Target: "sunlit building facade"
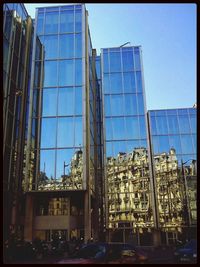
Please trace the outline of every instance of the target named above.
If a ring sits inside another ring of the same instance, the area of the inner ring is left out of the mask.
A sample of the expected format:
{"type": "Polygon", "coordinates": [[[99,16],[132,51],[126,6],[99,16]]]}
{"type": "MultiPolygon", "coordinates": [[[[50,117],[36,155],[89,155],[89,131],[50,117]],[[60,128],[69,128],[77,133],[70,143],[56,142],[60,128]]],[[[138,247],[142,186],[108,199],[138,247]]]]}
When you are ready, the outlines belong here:
{"type": "Polygon", "coordinates": [[[196,187],[197,183],[196,162],[196,137],[196,108],[185,108],[183,109],[153,110],[149,112],[149,121],[151,137],[152,154],[153,160],[155,185],[156,199],[155,203],[158,217],[158,226],[161,231],[162,243],[172,243],[179,239],[191,237],[195,238],[196,234],[197,212],[197,196],[196,187]]]}

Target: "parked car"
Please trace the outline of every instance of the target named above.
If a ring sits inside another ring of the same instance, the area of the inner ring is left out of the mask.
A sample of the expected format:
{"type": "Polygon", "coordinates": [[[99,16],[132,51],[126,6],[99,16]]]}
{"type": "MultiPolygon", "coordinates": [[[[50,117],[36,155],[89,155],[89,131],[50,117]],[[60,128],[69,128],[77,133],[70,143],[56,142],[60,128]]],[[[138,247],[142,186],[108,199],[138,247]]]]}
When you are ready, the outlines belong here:
{"type": "Polygon", "coordinates": [[[177,248],[174,253],[174,257],[176,261],[181,262],[187,262],[196,263],[197,259],[197,240],[193,239],[189,241],[186,244],[181,247],[177,248]]]}
{"type": "Polygon", "coordinates": [[[132,245],[128,244],[116,244],[100,243],[96,242],[98,243],[93,243],[85,245],[84,245],[70,258],[62,260],[56,263],[63,264],[63,263],[70,264],[96,264],[100,263],[107,264],[123,264],[142,263],[146,262],[148,259],[147,255],[140,249],[136,248],[132,245]]]}

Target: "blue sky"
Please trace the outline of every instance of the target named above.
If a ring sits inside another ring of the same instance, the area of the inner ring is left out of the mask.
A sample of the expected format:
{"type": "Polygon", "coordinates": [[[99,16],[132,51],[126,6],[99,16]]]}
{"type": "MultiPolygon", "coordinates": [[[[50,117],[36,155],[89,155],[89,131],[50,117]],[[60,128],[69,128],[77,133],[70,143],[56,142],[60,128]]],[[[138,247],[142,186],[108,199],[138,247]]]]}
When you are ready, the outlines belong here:
{"type": "MultiPolygon", "coordinates": [[[[133,45],[141,45],[143,53],[143,62],[147,109],[157,109],[187,107],[192,107],[196,100],[196,35],[197,31],[196,26],[196,15],[197,9],[195,4],[131,4],[85,4],[89,14],[89,24],[93,48],[96,48],[98,53],[100,53],[100,48],[119,46],[129,41],[133,45]]],[[[35,7],[58,5],[60,4],[41,4],[25,4],[26,9],[33,19],[35,15],[35,7]]]]}

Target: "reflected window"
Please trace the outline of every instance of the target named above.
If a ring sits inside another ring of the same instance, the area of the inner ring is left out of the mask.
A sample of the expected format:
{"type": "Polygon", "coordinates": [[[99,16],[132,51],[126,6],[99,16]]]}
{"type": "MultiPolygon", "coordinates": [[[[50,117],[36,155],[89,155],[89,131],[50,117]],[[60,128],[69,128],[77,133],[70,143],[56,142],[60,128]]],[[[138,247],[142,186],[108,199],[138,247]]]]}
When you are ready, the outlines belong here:
{"type": "Polygon", "coordinates": [[[137,94],[138,108],[138,113],[139,115],[143,115],[144,113],[144,101],[143,94],[137,94]]]}
{"type": "Polygon", "coordinates": [[[158,116],[157,118],[156,116],[157,128],[158,134],[168,134],[167,120],[166,116],[158,116]]]}
{"type": "Polygon", "coordinates": [[[75,57],[78,58],[82,57],[82,34],[80,33],[76,34],[75,35],[75,57]]]}
{"type": "Polygon", "coordinates": [[[110,78],[109,74],[104,74],[103,82],[104,86],[103,85],[104,91],[104,93],[110,93],[110,78]]]}
{"type": "Polygon", "coordinates": [[[82,115],[82,87],[76,87],[74,88],[75,94],[75,105],[74,103],[75,107],[75,115],[82,115]]]}
{"type": "Polygon", "coordinates": [[[178,135],[171,135],[169,136],[170,148],[174,148],[176,150],[176,154],[180,154],[182,153],[181,149],[181,145],[180,136],[178,135]]]}
{"type": "Polygon", "coordinates": [[[59,57],[62,58],[73,58],[74,56],[74,34],[67,34],[65,35],[60,35],[60,38],[59,43],[60,41],[59,48],[59,57]]]}
{"type": "Polygon", "coordinates": [[[76,10],[75,13],[75,32],[81,32],[82,30],[82,10],[76,10]]]}
{"type": "Polygon", "coordinates": [[[70,32],[74,32],[74,10],[68,10],[64,11],[61,11],[60,16],[60,31],[61,33],[70,32]]]}
{"type": "Polygon", "coordinates": [[[43,34],[43,28],[44,18],[44,14],[42,13],[38,13],[37,22],[37,33],[38,35],[43,34]]]}
{"type": "Polygon", "coordinates": [[[134,48],[134,58],[135,66],[135,70],[140,70],[141,69],[140,60],[140,55],[139,48],[134,48]]]}
{"type": "Polygon", "coordinates": [[[70,87],[66,88],[59,88],[58,93],[58,115],[61,116],[66,116],[73,115],[74,113],[74,89],[73,87],[70,87]]]}
{"type": "Polygon", "coordinates": [[[179,132],[178,124],[178,120],[176,115],[173,116],[169,115],[171,116],[167,116],[168,123],[169,129],[169,133],[174,134],[178,134],[179,132]]]}
{"type": "Polygon", "coordinates": [[[127,117],[125,118],[126,124],[126,135],[127,139],[138,139],[139,137],[139,126],[138,117],[127,117]]]}
{"type": "Polygon", "coordinates": [[[170,149],[169,140],[169,136],[159,136],[159,152],[161,153],[166,152],[168,153],[170,149]]]}
{"type": "Polygon", "coordinates": [[[124,114],[123,96],[124,95],[113,95],[109,96],[111,97],[111,104],[112,116],[119,116],[124,114]]]}
{"type": "Polygon", "coordinates": [[[123,51],[122,56],[123,67],[123,71],[132,71],[134,70],[133,55],[133,51],[123,51]]]}
{"type": "Polygon", "coordinates": [[[103,56],[103,71],[104,73],[108,73],[109,71],[109,64],[108,57],[108,53],[104,53],[103,56]]]}
{"type": "Polygon", "coordinates": [[[58,118],[58,125],[57,142],[57,146],[60,147],[73,147],[74,145],[74,126],[73,117],[68,117],[70,118],[58,118]]]}
{"type": "Polygon", "coordinates": [[[58,33],[58,12],[48,12],[47,14],[46,12],[45,23],[45,34],[56,33],[58,33]]]}
{"type": "Polygon", "coordinates": [[[57,110],[57,89],[55,88],[51,89],[44,89],[42,92],[42,116],[56,116],[57,110]]]}
{"type": "Polygon", "coordinates": [[[137,92],[140,92],[138,93],[143,92],[142,87],[142,80],[141,71],[136,71],[136,76],[137,88],[137,92]]]}
{"type": "Polygon", "coordinates": [[[140,137],[141,139],[145,139],[146,137],[146,128],[145,117],[144,116],[140,116],[139,119],[140,133],[140,137]]]}
{"type": "Polygon", "coordinates": [[[41,148],[51,148],[56,146],[56,118],[44,118],[42,119],[41,132],[41,148]]]}
{"type": "Polygon", "coordinates": [[[197,151],[193,148],[192,137],[191,135],[182,135],[181,137],[182,153],[185,154],[191,154],[196,152],[197,151]]]}
{"type": "Polygon", "coordinates": [[[105,95],[104,97],[105,111],[105,116],[111,116],[111,108],[110,99],[110,95],[105,95]]]}
{"type": "Polygon", "coordinates": [[[59,178],[64,177],[64,174],[67,175],[71,174],[70,173],[70,166],[72,158],[74,155],[74,149],[58,149],[57,152],[57,156],[56,173],[56,179],[61,179],[59,178]],[[64,166],[65,163],[65,168],[64,166]]]}
{"type": "Polygon", "coordinates": [[[112,142],[106,142],[106,157],[110,157],[113,156],[112,146],[112,142]]]}
{"type": "Polygon", "coordinates": [[[111,142],[113,143],[113,153],[115,157],[121,152],[122,153],[126,153],[126,143],[127,142],[123,141],[118,142],[120,141],[111,142]]]}
{"type": "Polygon", "coordinates": [[[50,180],[55,178],[55,150],[40,150],[40,174],[38,178],[40,178],[39,181],[40,183],[42,178],[44,180],[46,180],[46,178],[50,180]]]}
{"type": "Polygon", "coordinates": [[[129,73],[125,73],[123,74],[124,80],[124,93],[135,93],[136,91],[135,75],[134,72],[127,72],[129,73]]]}
{"type": "Polygon", "coordinates": [[[193,144],[194,148],[194,152],[197,153],[197,136],[193,134],[191,135],[192,137],[193,144]]]}
{"type": "Polygon", "coordinates": [[[121,54],[116,52],[111,52],[110,55],[110,72],[121,72],[121,54]]]}
{"type": "Polygon", "coordinates": [[[110,75],[110,87],[111,93],[121,93],[123,92],[122,87],[122,77],[121,73],[113,73],[111,74],[110,75]]]}
{"type": "Polygon", "coordinates": [[[113,139],[116,140],[125,139],[124,132],[125,125],[124,124],[124,118],[112,118],[113,130],[113,139]]]}
{"type": "Polygon", "coordinates": [[[125,105],[124,114],[127,115],[136,115],[138,114],[137,107],[137,98],[135,94],[127,94],[129,95],[124,95],[125,105]]]}
{"type": "Polygon", "coordinates": [[[112,130],[112,118],[106,118],[105,121],[106,125],[105,130],[106,128],[106,140],[112,140],[113,139],[112,130]]]}
{"type": "Polygon", "coordinates": [[[151,132],[152,135],[157,135],[156,120],[155,116],[151,116],[151,112],[150,114],[150,118],[151,132]]]}
{"type": "Polygon", "coordinates": [[[190,115],[190,119],[191,131],[192,133],[196,133],[197,132],[196,128],[197,126],[197,122],[196,115],[190,115]]]}
{"type": "Polygon", "coordinates": [[[186,116],[180,116],[178,117],[179,121],[179,125],[180,133],[189,133],[191,132],[190,127],[188,116],[184,115],[186,116]]]}
{"type": "Polygon", "coordinates": [[[57,84],[57,61],[45,61],[44,70],[44,87],[49,87],[56,86],[57,84]]]}
{"type": "Polygon", "coordinates": [[[133,150],[140,147],[140,141],[138,140],[132,140],[134,141],[129,141],[125,142],[127,143],[127,152],[129,153],[135,151],[133,150]]]}
{"type": "Polygon", "coordinates": [[[58,36],[56,35],[49,35],[44,37],[44,51],[45,59],[59,58],[58,57],[58,36]]]}
{"type": "Polygon", "coordinates": [[[82,127],[83,129],[82,124],[82,117],[75,117],[74,119],[75,135],[75,144],[73,144],[77,147],[83,146],[81,145],[83,144],[82,137],[83,139],[82,135],[83,131],[82,127]]]}
{"type": "Polygon", "coordinates": [[[75,86],[83,85],[82,84],[82,59],[76,59],[75,62],[75,86]]]}
{"type": "Polygon", "coordinates": [[[73,86],[74,84],[74,79],[73,64],[73,60],[63,60],[59,61],[59,86],[73,86]]]}
{"type": "Polygon", "coordinates": [[[152,140],[153,144],[152,143],[153,147],[154,154],[158,154],[159,152],[159,137],[157,136],[153,136],[152,138],[153,142],[152,140]]]}

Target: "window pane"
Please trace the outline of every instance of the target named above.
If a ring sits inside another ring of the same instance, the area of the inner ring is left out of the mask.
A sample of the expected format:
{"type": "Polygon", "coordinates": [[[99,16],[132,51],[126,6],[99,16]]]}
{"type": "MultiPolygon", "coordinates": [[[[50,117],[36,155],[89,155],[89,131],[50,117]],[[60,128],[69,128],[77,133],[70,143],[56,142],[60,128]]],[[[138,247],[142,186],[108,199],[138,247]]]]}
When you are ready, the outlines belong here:
{"type": "Polygon", "coordinates": [[[67,88],[60,88],[58,92],[58,115],[60,116],[69,115],[73,115],[74,113],[74,89],[71,87],[67,88]]]}
{"type": "Polygon", "coordinates": [[[128,72],[130,73],[125,73],[123,74],[124,78],[124,92],[127,93],[135,93],[136,91],[135,75],[134,72],[128,72]]]}
{"type": "Polygon", "coordinates": [[[125,103],[125,107],[124,114],[127,115],[136,115],[138,114],[137,109],[137,99],[135,94],[127,94],[129,95],[124,95],[125,103]]]}
{"type": "Polygon", "coordinates": [[[45,61],[44,68],[44,87],[49,87],[58,85],[57,84],[57,61],[45,61]]]}
{"type": "Polygon", "coordinates": [[[193,134],[192,135],[193,144],[194,148],[194,152],[197,153],[197,136],[193,134]]]}
{"type": "Polygon", "coordinates": [[[111,108],[110,99],[110,95],[105,95],[104,98],[105,103],[104,101],[105,108],[104,106],[105,112],[105,116],[111,116],[111,108]]]}
{"type": "Polygon", "coordinates": [[[150,116],[150,123],[151,127],[150,131],[151,129],[151,134],[154,135],[158,134],[157,133],[156,122],[155,116],[150,116]]]}
{"type": "Polygon", "coordinates": [[[127,152],[129,153],[134,151],[135,149],[140,147],[140,141],[138,140],[134,140],[132,141],[127,141],[127,152]]]}
{"type": "Polygon", "coordinates": [[[174,134],[175,134],[179,133],[178,122],[177,117],[175,114],[174,116],[170,115],[171,116],[167,116],[169,128],[169,133],[174,134]]]}
{"type": "Polygon", "coordinates": [[[105,121],[106,136],[106,140],[112,140],[113,139],[112,130],[112,118],[106,118],[105,121]]]}
{"type": "Polygon", "coordinates": [[[40,172],[45,173],[48,179],[54,179],[55,177],[55,150],[41,150],[40,153],[40,172]]]}
{"type": "Polygon", "coordinates": [[[45,25],[45,34],[52,33],[57,33],[58,31],[58,12],[48,12],[47,14],[46,12],[45,25]]]}
{"type": "Polygon", "coordinates": [[[127,139],[138,139],[139,137],[139,128],[138,117],[127,117],[125,118],[126,124],[126,135],[127,139]]]}
{"type": "Polygon", "coordinates": [[[119,53],[111,52],[110,55],[110,72],[120,72],[121,70],[121,54],[119,53]]]}
{"type": "Polygon", "coordinates": [[[117,141],[115,142],[113,142],[113,152],[115,153],[113,153],[116,158],[117,156],[120,152],[122,153],[125,153],[127,149],[126,148],[126,142],[124,141],[119,141],[121,142],[117,141]]]}
{"type": "Polygon", "coordinates": [[[123,92],[122,87],[122,78],[121,73],[114,73],[110,74],[110,84],[111,92],[114,93],[121,93],[123,92]]]}
{"type": "Polygon", "coordinates": [[[81,32],[82,30],[82,10],[76,10],[75,13],[75,32],[81,32]]]}
{"type": "Polygon", "coordinates": [[[103,81],[103,85],[104,93],[110,93],[110,79],[109,74],[104,74],[103,81]]]}
{"type": "Polygon", "coordinates": [[[74,32],[74,12],[73,10],[69,10],[67,11],[62,11],[60,14],[60,31],[61,33],[68,32],[74,32]]]}
{"type": "Polygon", "coordinates": [[[138,113],[139,115],[143,115],[144,113],[144,103],[143,94],[137,94],[138,106],[138,113]]]}
{"type": "Polygon", "coordinates": [[[42,119],[41,132],[41,148],[48,148],[55,147],[56,145],[56,118],[44,118],[42,119]]]}
{"type": "Polygon", "coordinates": [[[76,117],[74,118],[75,124],[75,146],[78,147],[79,147],[83,145],[82,134],[83,131],[82,126],[82,117],[76,117]]]}
{"type": "Polygon", "coordinates": [[[196,126],[197,128],[197,120],[196,115],[190,115],[190,121],[191,129],[192,133],[197,133],[196,126]]]}
{"type": "Polygon", "coordinates": [[[58,36],[56,35],[48,35],[50,36],[45,36],[44,39],[44,51],[45,59],[59,58],[58,57],[58,36]]]}
{"type": "Polygon", "coordinates": [[[60,35],[60,39],[59,54],[60,58],[73,58],[74,56],[74,34],[68,34],[64,35],[60,35]]]}
{"type": "Polygon", "coordinates": [[[57,150],[57,155],[56,172],[56,179],[60,179],[65,173],[65,175],[69,175],[70,171],[70,165],[72,158],[74,154],[74,149],[61,149],[57,150]],[[64,166],[65,163],[65,167],[64,166]],[[63,169],[65,168],[65,170],[63,169]]]}
{"type": "Polygon", "coordinates": [[[190,135],[182,135],[181,137],[182,153],[185,154],[189,154],[197,152],[193,149],[192,136],[190,135]]]}
{"type": "Polygon", "coordinates": [[[167,125],[167,121],[166,116],[158,116],[160,117],[156,117],[157,127],[158,134],[168,134],[168,130],[166,129],[168,129],[167,125]]]}
{"type": "Polygon", "coordinates": [[[74,85],[73,64],[73,60],[62,60],[60,61],[59,62],[59,86],[72,86],[74,85]]]}
{"type": "Polygon", "coordinates": [[[181,116],[177,117],[179,118],[179,123],[180,133],[189,133],[191,132],[190,127],[188,116],[184,115],[186,116],[181,116]]]}
{"type": "Polygon", "coordinates": [[[140,132],[140,137],[141,139],[145,139],[147,137],[146,134],[146,128],[145,117],[144,116],[140,116],[139,118],[140,132]]]}
{"type": "Polygon", "coordinates": [[[106,142],[106,157],[110,157],[113,156],[112,146],[112,142],[106,142]]]}
{"type": "Polygon", "coordinates": [[[124,114],[123,101],[123,95],[111,95],[111,104],[112,116],[119,116],[124,114]]]}
{"type": "Polygon", "coordinates": [[[174,148],[176,150],[176,154],[180,154],[182,153],[181,148],[180,136],[178,135],[171,135],[169,136],[170,148],[174,148]]]}
{"type": "Polygon", "coordinates": [[[170,149],[169,141],[169,137],[167,136],[159,136],[159,153],[163,153],[164,152],[168,153],[170,149]]]}
{"type": "Polygon", "coordinates": [[[142,78],[141,73],[142,72],[138,71],[136,73],[137,89],[137,92],[143,92],[142,87],[142,78]]]}
{"type": "Polygon", "coordinates": [[[103,56],[103,70],[104,74],[105,72],[109,72],[108,56],[108,53],[104,53],[103,56]]]}
{"type": "Polygon", "coordinates": [[[75,92],[75,115],[82,115],[82,87],[78,87],[74,88],[75,92]]]}
{"type": "Polygon", "coordinates": [[[75,62],[75,86],[82,85],[82,59],[76,59],[75,62]]]}
{"type": "Polygon", "coordinates": [[[131,71],[132,69],[132,72],[134,68],[133,57],[133,51],[123,51],[122,56],[123,67],[123,71],[131,71]]]}
{"type": "Polygon", "coordinates": [[[157,136],[153,136],[152,139],[153,145],[152,143],[153,149],[154,154],[158,154],[160,150],[159,149],[159,139],[158,138],[160,137],[157,136]]]}
{"type": "Polygon", "coordinates": [[[73,118],[69,117],[71,118],[58,118],[58,127],[57,142],[57,146],[60,147],[73,147],[74,145],[74,127],[73,118]]]}
{"type": "Polygon", "coordinates": [[[135,70],[140,70],[141,69],[140,60],[139,48],[134,48],[134,58],[135,66],[135,70]]]}
{"type": "Polygon", "coordinates": [[[44,89],[42,92],[42,116],[56,116],[57,108],[57,89],[55,88],[51,89],[44,89]]]}
{"type": "Polygon", "coordinates": [[[78,58],[78,57],[82,57],[82,35],[80,32],[79,34],[75,34],[75,57],[78,58]]]}
{"type": "Polygon", "coordinates": [[[114,118],[112,119],[113,127],[113,139],[117,140],[124,139],[125,139],[124,132],[125,125],[124,124],[124,119],[122,118],[114,118]]]}

